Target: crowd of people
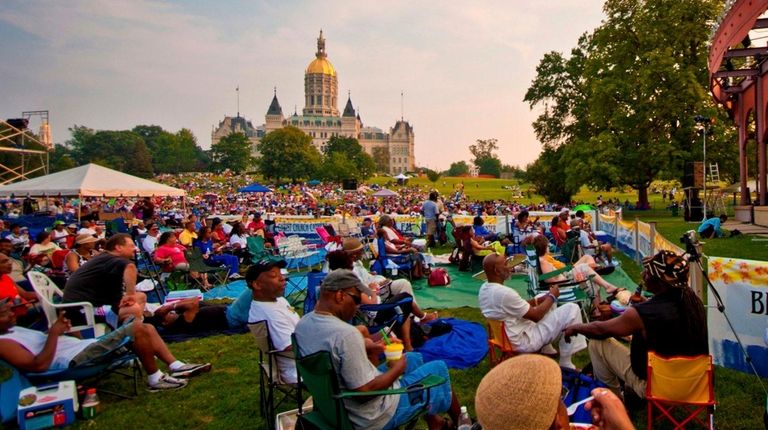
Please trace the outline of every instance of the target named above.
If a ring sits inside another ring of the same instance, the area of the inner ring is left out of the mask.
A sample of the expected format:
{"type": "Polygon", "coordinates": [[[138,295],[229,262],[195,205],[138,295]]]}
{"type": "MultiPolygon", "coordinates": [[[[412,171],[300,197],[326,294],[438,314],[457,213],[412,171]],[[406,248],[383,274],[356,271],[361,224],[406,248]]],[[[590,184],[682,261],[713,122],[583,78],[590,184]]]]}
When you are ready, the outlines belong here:
{"type": "MultiPolygon", "coordinates": [[[[147,389],[152,392],[186,387],[187,378],[211,370],[211,363],[187,363],[174,357],[157,331],[162,330],[189,331],[242,329],[251,322],[266,321],[274,348],[285,353],[276,360],[282,379],[290,384],[300,381],[293,355],[306,356],[323,350],[329,353],[342,389],[363,392],[408,386],[429,375],[439,375],[444,381],[429,396],[426,421],[430,429],[453,428],[462,416],[447,366],[440,360],[425,363],[413,345],[411,324],[425,325],[439,317],[421,307],[409,279],[392,279],[364,264],[367,244],[382,239],[385,253],[405,256],[414,268],[413,277],[426,276],[431,268],[422,251],[443,241],[446,228],[455,214],[475,216],[468,237],[471,249],[481,257],[486,280],[477,290],[480,309],[485,318],[502,321],[515,355],[489,372],[478,387],[475,402],[479,422],[485,428],[569,428],[560,395],[559,367],[575,368],[572,358],[577,351],[588,350],[595,377],[607,385],[607,390],[597,390],[588,406],[599,428],[633,428],[621,400],[629,396],[645,397],[646,351],[669,355],[707,354],[706,327],[702,303],[687,285],[688,261],[665,251],[643,260],[643,285],[654,297],[627,309],[621,316],[605,321],[585,322],[578,304],[558,304],[560,289],[552,284],[539,296],[525,299],[504,284],[512,272],[507,259],[510,244],[530,244],[535,249],[542,275],[561,268],[562,264],[550,255],[550,246],[562,246],[572,237],[585,252],[564,276],[582,283],[592,301],[621,292],[595,272],[599,265],[613,262],[611,245],[599,243],[584,221],[584,214],[553,205],[526,206],[502,201],[469,201],[461,191],[446,196],[418,187],[404,187],[397,198],[375,199],[365,191],[343,191],[335,185],[295,185],[279,192],[244,196],[235,190],[251,180],[245,176],[227,184],[205,174],[160,178],[197,195],[182,209],[173,198],[95,199],[85,202],[55,201],[55,214],[61,217],[83,207],[81,224],[58,220],[31,239],[27,229],[10,218],[0,240],[0,358],[26,372],[77,366],[128,337],[147,374],[147,389]],[[274,251],[259,259],[249,251],[249,238],[260,237],[268,248],[275,245],[280,233],[264,214],[330,215],[340,211],[365,217],[359,237],[347,237],[327,257],[327,274],[318,288],[317,305],[301,317],[285,298],[287,261],[274,251]],[[204,289],[211,286],[205,274],[192,271],[187,256],[197,250],[207,265],[225,268],[230,279],[244,278],[246,290],[230,304],[209,305],[194,298],[163,305],[148,303],[147,296],[135,287],[141,279],[135,255],[142,254],[168,273],[183,272],[197,278],[204,289]],[[24,274],[41,270],[63,287],[63,303],[90,302],[98,319],[112,328],[107,335],[92,340],[67,336],[73,323],[69,314],[60,314],[45,333],[23,327],[43,318],[24,274]],[[400,318],[390,333],[370,332],[367,325],[348,324],[361,312],[367,321],[382,322],[383,314],[361,311],[359,306],[407,302],[399,308],[400,318]],[[424,218],[426,235],[420,242],[397,230],[392,214],[418,214],[424,218]],[[519,237],[507,237],[484,226],[482,215],[512,214],[519,237]],[[126,225],[128,233],[107,230],[95,214],[130,211],[134,220],[126,225]],[[528,210],[559,210],[547,232],[528,210]],[[388,342],[402,343],[405,353],[399,358],[385,361],[383,353],[388,342]],[[505,399],[510,395],[537,402],[528,411],[505,399]],[[629,347],[613,338],[632,337],[629,347]],[[228,222],[214,216],[239,215],[228,222]],[[167,372],[157,367],[157,358],[167,366],[167,372]],[[367,215],[379,215],[376,223],[367,215]],[[299,351],[293,351],[292,335],[299,351]]],[[[406,394],[399,396],[369,396],[361,400],[343,401],[354,428],[389,429],[403,425],[421,405],[406,394]]]]}

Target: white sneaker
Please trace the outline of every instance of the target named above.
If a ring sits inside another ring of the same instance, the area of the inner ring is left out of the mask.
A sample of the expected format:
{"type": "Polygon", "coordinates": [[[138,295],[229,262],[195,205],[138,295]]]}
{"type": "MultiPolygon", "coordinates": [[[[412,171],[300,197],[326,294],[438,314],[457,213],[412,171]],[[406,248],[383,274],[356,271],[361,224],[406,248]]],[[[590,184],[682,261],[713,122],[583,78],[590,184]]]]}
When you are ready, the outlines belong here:
{"type": "Polygon", "coordinates": [[[557,355],[558,351],[550,344],[546,344],[540,351],[541,354],[546,355],[557,355]]]}
{"type": "Polygon", "coordinates": [[[178,379],[168,375],[163,374],[158,382],[154,384],[148,384],[147,388],[149,392],[158,392],[163,391],[174,390],[183,388],[187,385],[188,381],[184,379],[178,379]]]}

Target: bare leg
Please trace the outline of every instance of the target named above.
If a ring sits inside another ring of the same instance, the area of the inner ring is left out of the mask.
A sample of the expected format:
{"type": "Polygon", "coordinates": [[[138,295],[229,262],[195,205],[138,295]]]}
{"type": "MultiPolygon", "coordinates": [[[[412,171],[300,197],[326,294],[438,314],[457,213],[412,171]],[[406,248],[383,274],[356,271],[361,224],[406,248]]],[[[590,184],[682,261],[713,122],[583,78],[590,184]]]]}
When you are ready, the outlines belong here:
{"type": "MultiPolygon", "coordinates": [[[[457,425],[460,417],[460,405],[457,397],[452,387],[452,393],[451,404],[448,412],[450,417],[453,422],[454,426],[457,425]]],[[[445,425],[445,421],[443,417],[439,415],[426,415],[425,418],[427,422],[429,430],[438,430],[443,429],[445,425]]]]}

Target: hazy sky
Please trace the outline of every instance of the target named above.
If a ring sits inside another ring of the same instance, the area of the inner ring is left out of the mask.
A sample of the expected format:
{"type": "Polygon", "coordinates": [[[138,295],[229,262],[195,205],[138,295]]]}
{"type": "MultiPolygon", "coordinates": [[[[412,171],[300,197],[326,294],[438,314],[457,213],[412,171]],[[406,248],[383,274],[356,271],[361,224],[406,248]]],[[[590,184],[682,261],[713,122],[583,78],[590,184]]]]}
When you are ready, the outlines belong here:
{"type": "Polygon", "coordinates": [[[504,163],[524,165],[534,160],[541,150],[530,125],[536,116],[522,100],[543,54],[554,49],[568,53],[581,33],[594,29],[603,17],[599,0],[499,1],[273,1],[52,1],[2,0],[0,16],[0,115],[8,119],[28,110],[50,110],[53,139],[58,144],[71,138],[67,129],[76,123],[96,129],[129,129],[138,124],[155,124],[173,132],[183,127],[192,129],[202,147],[209,148],[211,128],[227,115],[234,115],[237,109],[235,87],[240,86],[240,115],[262,125],[275,85],[285,115],[303,109],[303,72],[314,56],[318,31],[323,28],[328,56],[339,74],[339,110],[343,109],[348,90],[364,124],[388,130],[401,115],[400,91],[404,91],[404,116],[415,128],[417,165],[443,169],[454,161],[471,158],[467,147],[477,139],[496,137],[500,144],[500,156],[504,163]]]}

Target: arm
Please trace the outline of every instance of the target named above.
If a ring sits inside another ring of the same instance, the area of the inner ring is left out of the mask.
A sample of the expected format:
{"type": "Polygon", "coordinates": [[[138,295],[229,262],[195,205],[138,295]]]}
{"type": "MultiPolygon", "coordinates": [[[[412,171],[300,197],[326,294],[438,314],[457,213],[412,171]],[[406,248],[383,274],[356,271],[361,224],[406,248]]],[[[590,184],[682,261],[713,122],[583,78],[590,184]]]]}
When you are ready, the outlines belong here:
{"type": "Polygon", "coordinates": [[[552,307],[556,304],[557,298],[559,295],[559,291],[557,287],[550,287],[548,294],[538,299],[533,299],[534,303],[529,309],[523,317],[524,318],[534,322],[540,321],[552,307]]]}
{"type": "Polygon", "coordinates": [[[625,336],[644,330],[644,325],[637,311],[630,306],[621,316],[605,321],[600,321],[587,324],[577,324],[565,328],[564,333],[567,340],[573,335],[582,334],[589,338],[596,339],[605,339],[610,337],[625,336]]]}
{"type": "Polygon", "coordinates": [[[132,262],[125,267],[123,274],[123,282],[125,289],[127,295],[131,295],[135,294],[135,288],[137,277],[137,268],[132,262]]]}
{"type": "Polygon", "coordinates": [[[35,355],[19,344],[10,340],[4,340],[0,341],[0,357],[19,369],[31,372],[41,372],[49,369],[54,359],[58,341],[58,337],[71,328],[71,322],[60,313],[59,317],[50,329],[44,346],[39,354],[35,355]]]}
{"type": "Polygon", "coordinates": [[[407,361],[404,353],[401,359],[392,363],[389,369],[384,373],[376,377],[360,387],[353,389],[353,391],[364,392],[389,389],[396,380],[405,372],[407,361]]]}
{"type": "Polygon", "coordinates": [[[79,260],[75,252],[71,252],[66,255],[65,262],[67,269],[70,273],[72,273],[78,269],[80,265],[79,264],[79,260]]]}
{"type": "Polygon", "coordinates": [[[28,301],[28,302],[37,301],[38,299],[37,295],[33,292],[28,291],[22,288],[14,281],[15,282],[13,282],[19,296],[28,301]]]}

